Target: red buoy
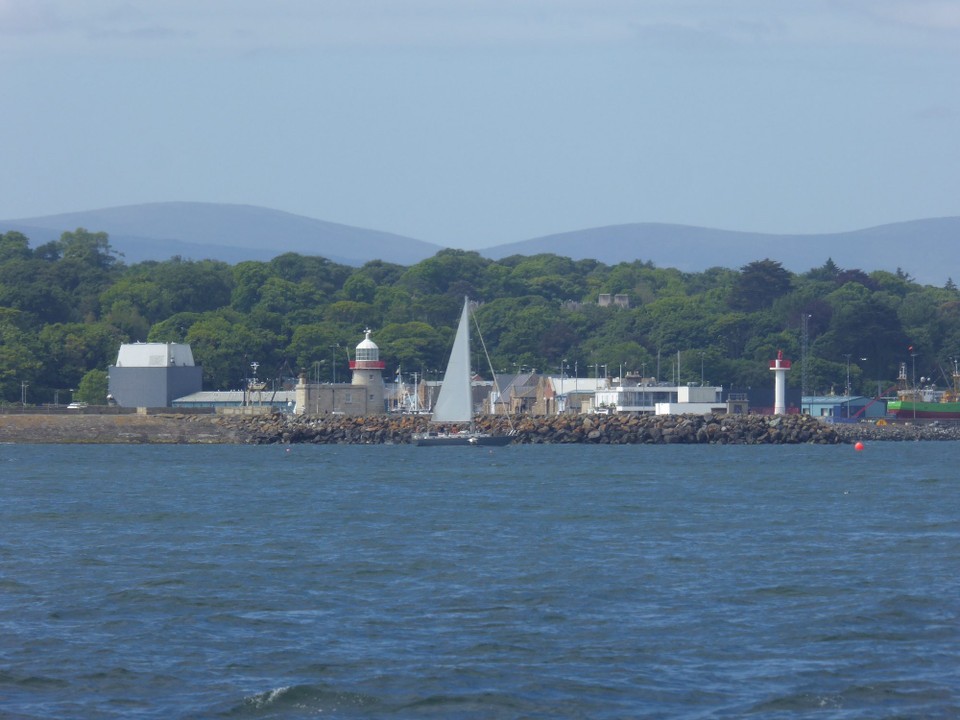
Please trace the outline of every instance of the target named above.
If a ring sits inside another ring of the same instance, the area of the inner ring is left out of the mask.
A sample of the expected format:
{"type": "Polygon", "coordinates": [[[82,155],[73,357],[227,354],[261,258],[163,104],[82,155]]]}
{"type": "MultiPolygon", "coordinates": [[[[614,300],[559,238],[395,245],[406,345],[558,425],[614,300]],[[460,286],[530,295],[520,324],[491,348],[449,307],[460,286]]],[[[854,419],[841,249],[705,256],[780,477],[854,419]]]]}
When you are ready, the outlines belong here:
{"type": "Polygon", "coordinates": [[[864,444],[859,441],[854,445],[854,449],[859,452],[863,450],[864,448],[864,444]]]}

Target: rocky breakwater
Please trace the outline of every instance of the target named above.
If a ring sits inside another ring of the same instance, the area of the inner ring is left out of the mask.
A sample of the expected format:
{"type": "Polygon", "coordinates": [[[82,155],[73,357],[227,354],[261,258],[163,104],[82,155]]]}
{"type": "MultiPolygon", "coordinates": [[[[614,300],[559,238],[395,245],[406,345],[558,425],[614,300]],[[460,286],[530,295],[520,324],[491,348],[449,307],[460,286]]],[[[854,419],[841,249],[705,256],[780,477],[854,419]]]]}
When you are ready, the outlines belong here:
{"type": "Polygon", "coordinates": [[[960,424],[953,422],[946,423],[936,421],[932,422],[898,422],[881,425],[869,423],[838,424],[835,429],[844,442],[854,443],[860,441],[941,441],[960,440],[960,424]]]}
{"type": "MultiPolygon", "coordinates": [[[[477,420],[478,429],[495,433],[513,433],[515,444],[718,444],[745,445],[768,444],[835,444],[853,441],[838,433],[836,427],[807,416],[710,415],[655,416],[609,415],[534,417],[515,418],[513,428],[504,417],[485,417],[477,420]]],[[[347,444],[409,444],[415,434],[429,427],[425,418],[413,416],[379,416],[360,418],[271,415],[266,416],[223,418],[220,422],[229,423],[235,434],[254,444],[284,443],[347,444]]]]}
{"type": "MultiPolygon", "coordinates": [[[[312,443],[319,444],[410,444],[415,433],[428,430],[428,420],[419,416],[380,416],[357,418],[338,416],[312,417],[271,414],[254,416],[170,414],[142,415],[58,414],[39,413],[33,414],[0,414],[0,443],[236,444],[312,443]]],[[[514,417],[512,428],[505,417],[486,417],[478,420],[478,428],[491,433],[513,433],[514,444],[797,444],[831,444],[879,441],[960,440],[960,423],[829,424],[808,416],[710,415],[656,416],[604,415],[570,416],[541,417],[514,417]]]]}

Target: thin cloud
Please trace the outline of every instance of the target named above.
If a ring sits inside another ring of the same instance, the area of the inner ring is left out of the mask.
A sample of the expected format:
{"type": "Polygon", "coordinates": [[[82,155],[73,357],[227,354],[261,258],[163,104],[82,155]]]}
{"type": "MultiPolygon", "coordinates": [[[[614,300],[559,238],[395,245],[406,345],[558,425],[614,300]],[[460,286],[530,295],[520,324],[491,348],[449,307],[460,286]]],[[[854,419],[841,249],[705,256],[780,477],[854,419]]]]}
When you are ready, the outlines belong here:
{"type": "Polygon", "coordinates": [[[63,25],[56,7],[55,3],[30,0],[0,0],[0,35],[8,36],[29,35],[44,35],[59,30],[63,25]]]}
{"type": "Polygon", "coordinates": [[[925,46],[932,42],[949,49],[960,45],[960,3],[939,0],[813,0],[801,3],[772,3],[767,0],[732,0],[720,4],[712,0],[471,0],[451,3],[447,0],[279,0],[269,4],[258,0],[167,0],[160,2],[117,0],[0,0],[0,31],[9,36],[49,35],[54,41],[36,52],[146,53],[189,50],[200,52],[247,52],[267,49],[306,50],[318,47],[416,48],[592,46],[642,42],[687,45],[826,45],[925,46]]]}
{"type": "Polygon", "coordinates": [[[912,0],[908,2],[881,2],[873,6],[873,11],[880,16],[884,17],[897,24],[925,30],[940,32],[955,32],[960,30],[960,4],[954,0],[949,1],[943,0],[912,0]]]}

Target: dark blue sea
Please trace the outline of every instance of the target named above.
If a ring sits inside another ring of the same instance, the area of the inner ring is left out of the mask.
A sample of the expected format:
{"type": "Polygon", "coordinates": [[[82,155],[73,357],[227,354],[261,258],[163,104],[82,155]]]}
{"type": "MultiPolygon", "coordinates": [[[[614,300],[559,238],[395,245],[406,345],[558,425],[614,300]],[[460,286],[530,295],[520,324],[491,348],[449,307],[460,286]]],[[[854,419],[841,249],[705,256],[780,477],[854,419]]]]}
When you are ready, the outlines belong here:
{"type": "Polygon", "coordinates": [[[392,446],[0,446],[0,718],[591,718],[958,718],[960,706],[960,443],[876,443],[857,453],[851,446],[522,446],[493,449],[392,446]]]}

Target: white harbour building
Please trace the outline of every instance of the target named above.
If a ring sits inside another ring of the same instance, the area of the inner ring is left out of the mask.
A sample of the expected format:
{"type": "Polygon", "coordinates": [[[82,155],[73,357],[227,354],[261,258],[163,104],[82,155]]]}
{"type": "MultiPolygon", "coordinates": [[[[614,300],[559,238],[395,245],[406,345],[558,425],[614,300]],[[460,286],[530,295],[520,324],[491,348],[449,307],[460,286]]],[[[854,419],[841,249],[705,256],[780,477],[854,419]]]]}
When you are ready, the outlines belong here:
{"type": "Polygon", "coordinates": [[[636,384],[624,384],[598,389],[594,396],[594,412],[619,412],[664,415],[680,414],[723,413],[728,412],[728,404],[723,399],[723,388],[719,386],[681,385],[669,385],[643,380],[636,384]]]}

